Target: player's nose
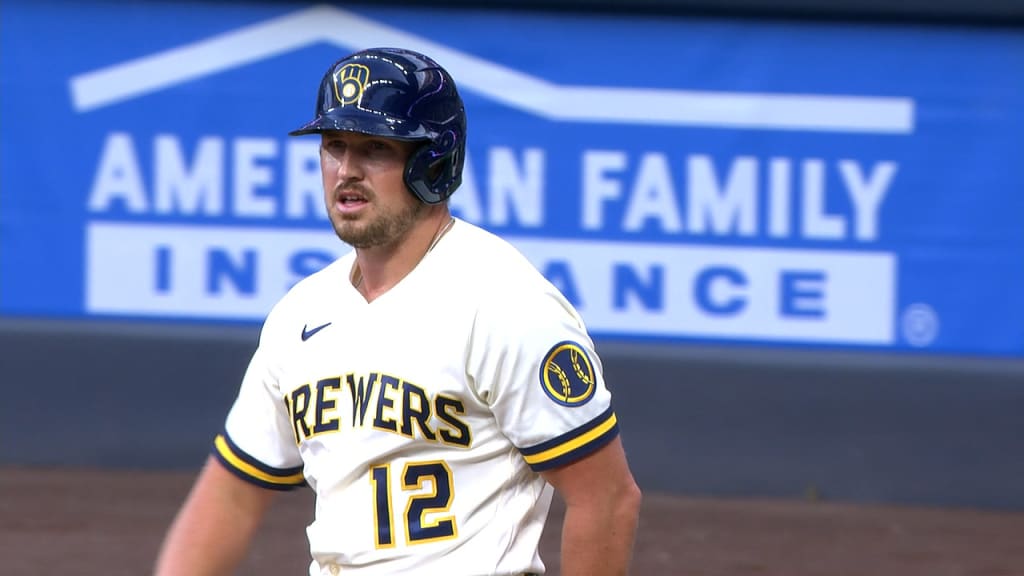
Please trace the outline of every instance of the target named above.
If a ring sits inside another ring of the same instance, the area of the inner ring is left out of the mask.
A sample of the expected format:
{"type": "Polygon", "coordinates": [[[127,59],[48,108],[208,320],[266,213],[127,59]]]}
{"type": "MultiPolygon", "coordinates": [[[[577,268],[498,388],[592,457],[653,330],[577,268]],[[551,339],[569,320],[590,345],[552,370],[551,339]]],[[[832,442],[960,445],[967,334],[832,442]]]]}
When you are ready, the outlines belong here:
{"type": "Polygon", "coordinates": [[[347,150],[337,156],[336,176],[342,181],[358,180],[362,178],[363,174],[363,164],[359,156],[351,150],[347,150]]]}

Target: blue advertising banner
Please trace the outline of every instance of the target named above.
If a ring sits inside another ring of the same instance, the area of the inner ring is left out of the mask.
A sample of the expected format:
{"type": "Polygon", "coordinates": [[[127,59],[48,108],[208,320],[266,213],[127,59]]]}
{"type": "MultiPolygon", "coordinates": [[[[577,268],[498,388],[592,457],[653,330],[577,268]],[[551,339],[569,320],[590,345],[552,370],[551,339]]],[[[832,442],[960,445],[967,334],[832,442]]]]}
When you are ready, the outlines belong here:
{"type": "Polygon", "coordinates": [[[333,234],[323,212],[316,137],[288,138],[285,133],[312,117],[319,76],[338,57],[369,46],[402,46],[429,54],[452,72],[466,101],[470,127],[466,181],[450,202],[454,213],[510,239],[575,303],[596,336],[630,339],[819,345],[946,354],[1024,355],[1024,37],[1020,31],[805,22],[768,22],[330,5],[147,2],[119,3],[9,0],[0,5],[0,118],[0,315],[259,322],[289,286],[348,250],[333,234]]]}

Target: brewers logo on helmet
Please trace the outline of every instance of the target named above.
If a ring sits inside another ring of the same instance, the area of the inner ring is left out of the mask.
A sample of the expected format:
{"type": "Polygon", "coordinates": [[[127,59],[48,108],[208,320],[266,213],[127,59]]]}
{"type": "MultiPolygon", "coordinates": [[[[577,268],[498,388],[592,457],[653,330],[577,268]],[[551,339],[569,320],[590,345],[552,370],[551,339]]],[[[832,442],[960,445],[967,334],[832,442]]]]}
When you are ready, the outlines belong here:
{"type": "Polygon", "coordinates": [[[336,99],[343,105],[353,104],[359,100],[369,77],[369,68],[360,64],[348,64],[343,66],[333,75],[336,99]]]}

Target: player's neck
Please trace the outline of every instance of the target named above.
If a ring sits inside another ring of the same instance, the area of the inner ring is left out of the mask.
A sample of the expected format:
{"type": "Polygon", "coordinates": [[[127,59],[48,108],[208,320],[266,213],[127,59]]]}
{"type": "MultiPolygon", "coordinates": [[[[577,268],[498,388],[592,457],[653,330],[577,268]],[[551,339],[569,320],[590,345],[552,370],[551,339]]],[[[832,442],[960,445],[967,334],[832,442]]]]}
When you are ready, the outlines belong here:
{"type": "Polygon", "coordinates": [[[414,269],[430,250],[438,243],[454,222],[446,205],[429,209],[428,214],[409,230],[405,236],[393,245],[383,246],[356,250],[356,259],[351,278],[352,283],[369,303],[395,286],[414,269]]]}

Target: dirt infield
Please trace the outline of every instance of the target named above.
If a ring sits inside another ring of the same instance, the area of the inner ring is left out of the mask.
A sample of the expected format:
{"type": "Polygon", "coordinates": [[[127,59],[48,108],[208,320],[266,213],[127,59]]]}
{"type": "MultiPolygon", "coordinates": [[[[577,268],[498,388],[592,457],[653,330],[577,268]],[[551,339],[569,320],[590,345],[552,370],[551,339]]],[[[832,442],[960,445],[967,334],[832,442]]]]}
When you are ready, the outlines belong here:
{"type": "MultiPolygon", "coordinates": [[[[632,574],[642,576],[1024,576],[1024,513],[843,505],[826,502],[693,499],[646,493],[632,574]]],[[[80,470],[0,468],[0,575],[13,576],[52,574],[83,576],[137,576],[148,574],[163,533],[194,478],[191,473],[145,473],[80,470]]],[[[307,557],[304,527],[311,513],[312,499],[308,491],[281,495],[240,573],[254,576],[306,574],[307,557]]],[[[558,530],[547,531],[541,548],[551,575],[558,575],[558,530]]],[[[559,525],[562,509],[556,505],[550,527],[559,525]]]]}

